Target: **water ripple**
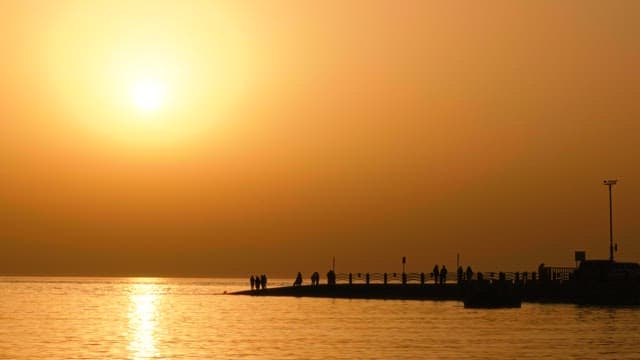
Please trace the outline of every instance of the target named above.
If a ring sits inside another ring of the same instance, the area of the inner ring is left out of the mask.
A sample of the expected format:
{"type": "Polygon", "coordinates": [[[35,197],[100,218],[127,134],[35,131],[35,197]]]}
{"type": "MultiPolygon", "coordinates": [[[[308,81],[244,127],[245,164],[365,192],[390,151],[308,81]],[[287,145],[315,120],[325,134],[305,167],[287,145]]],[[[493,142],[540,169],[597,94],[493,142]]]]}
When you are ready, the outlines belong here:
{"type": "Polygon", "coordinates": [[[492,310],[466,310],[459,302],[399,301],[212,296],[245,287],[245,280],[215,279],[47,278],[0,278],[0,359],[79,359],[83,358],[136,359],[172,358],[179,359],[397,359],[528,359],[551,358],[600,359],[637,359],[640,340],[640,308],[602,308],[555,305],[524,304],[522,309],[492,310]]]}

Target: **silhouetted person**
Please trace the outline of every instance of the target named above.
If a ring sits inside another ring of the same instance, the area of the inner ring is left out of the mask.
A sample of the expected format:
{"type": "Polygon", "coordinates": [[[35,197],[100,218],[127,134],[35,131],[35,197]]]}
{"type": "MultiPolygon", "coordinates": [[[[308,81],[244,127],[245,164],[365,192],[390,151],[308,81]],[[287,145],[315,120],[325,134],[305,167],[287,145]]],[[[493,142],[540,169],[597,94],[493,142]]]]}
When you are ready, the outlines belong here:
{"type": "Polygon", "coordinates": [[[464,274],[464,271],[462,267],[463,266],[459,266],[457,270],[457,282],[460,283],[462,282],[464,274]]]}
{"type": "Polygon", "coordinates": [[[261,285],[262,289],[266,289],[267,285],[267,276],[264,274],[262,274],[260,278],[261,280],[261,285]]]}
{"type": "Polygon", "coordinates": [[[259,278],[256,274],[255,279],[255,288],[256,290],[260,290],[261,285],[260,276],[259,278]]]}
{"type": "Polygon", "coordinates": [[[466,277],[467,281],[471,281],[473,276],[473,272],[470,266],[468,266],[466,270],[466,277]]]}
{"type": "Polygon", "coordinates": [[[311,281],[311,285],[314,286],[316,285],[316,274],[315,272],[313,273],[312,274],[310,278],[311,281]]]}
{"type": "Polygon", "coordinates": [[[436,264],[433,269],[432,274],[433,275],[435,284],[438,284],[439,280],[439,278],[440,274],[438,265],[436,264]]]}
{"type": "Polygon", "coordinates": [[[448,272],[445,265],[443,265],[440,271],[440,284],[444,284],[446,283],[446,279],[447,273],[448,272]]]}
{"type": "Polygon", "coordinates": [[[327,284],[330,285],[335,285],[336,283],[336,276],[334,271],[333,270],[329,270],[327,274],[327,284]]]}
{"type": "Polygon", "coordinates": [[[293,284],[293,286],[301,286],[301,285],[303,281],[301,272],[298,272],[297,276],[293,284]]]}
{"type": "Polygon", "coordinates": [[[255,280],[254,276],[252,275],[250,278],[250,282],[251,290],[254,290],[255,280]]]}
{"type": "Polygon", "coordinates": [[[545,272],[544,263],[541,263],[538,268],[538,275],[540,280],[546,279],[545,272]]]}

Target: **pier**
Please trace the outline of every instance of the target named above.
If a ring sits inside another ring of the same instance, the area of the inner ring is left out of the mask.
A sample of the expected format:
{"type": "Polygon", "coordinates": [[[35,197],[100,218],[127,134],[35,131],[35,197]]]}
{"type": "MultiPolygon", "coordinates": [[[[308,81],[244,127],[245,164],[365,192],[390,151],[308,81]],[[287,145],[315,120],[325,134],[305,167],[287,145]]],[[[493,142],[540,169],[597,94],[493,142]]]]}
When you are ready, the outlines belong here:
{"type": "Polygon", "coordinates": [[[574,268],[564,267],[541,267],[539,272],[483,272],[477,273],[468,280],[464,274],[448,273],[444,284],[437,282],[432,273],[377,273],[335,273],[336,284],[328,284],[292,286],[233,292],[234,295],[313,297],[362,299],[373,299],[438,300],[447,300],[462,301],[470,288],[479,285],[509,287],[521,297],[523,301],[538,302],[573,302],[571,280],[574,268]]]}
{"type": "Polygon", "coordinates": [[[635,263],[621,263],[604,260],[594,260],[581,263],[581,268],[540,266],[537,272],[479,272],[468,278],[461,273],[448,274],[446,278],[437,280],[431,273],[335,273],[335,283],[291,286],[240,291],[231,294],[235,295],[313,297],[359,299],[448,300],[465,301],[465,305],[472,299],[480,299],[491,307],[504,301],[509,304],[513,300],[525,302],[554,303],[569,303],[594,305],[635,306],[640,305],[640,266],[635,263]]]}

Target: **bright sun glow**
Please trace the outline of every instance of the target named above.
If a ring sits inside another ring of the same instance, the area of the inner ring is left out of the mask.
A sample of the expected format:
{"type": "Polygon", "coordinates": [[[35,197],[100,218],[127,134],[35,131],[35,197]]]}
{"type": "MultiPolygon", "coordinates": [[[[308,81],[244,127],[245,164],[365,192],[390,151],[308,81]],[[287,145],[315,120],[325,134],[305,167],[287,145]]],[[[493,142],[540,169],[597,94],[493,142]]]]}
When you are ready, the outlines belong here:
{"type": "Polygon", "coordinates": [[[145,112],[157,110],[164,102],[167,91],[165,83],[150,79],[144,79],[138,81],[132,86],[131,93],[132,100],[137,108],[145,112]]]}
{"type": "Polygon", "coordinates": [[[106,145],[147,148],[180,146],[207,141],[213,136],[225,136],[223,128],[234,126],[223,120],[248,93],[255,58],[251,42],[242,29],[224,15],[213,2],[199,2],[186,7],[177,2],[154,4],[153,16],[146,17],[137,15],[147,12],[147,2],[122,3],[91,7],[82,2],[70,2],[68,11],[62,9],[51,25],[52,31],[43,34],[42,54],[38,53],[45,65],[42,72],[47,76],[46,82],[52,84],[51,95],[70,122],[106,145]]]}

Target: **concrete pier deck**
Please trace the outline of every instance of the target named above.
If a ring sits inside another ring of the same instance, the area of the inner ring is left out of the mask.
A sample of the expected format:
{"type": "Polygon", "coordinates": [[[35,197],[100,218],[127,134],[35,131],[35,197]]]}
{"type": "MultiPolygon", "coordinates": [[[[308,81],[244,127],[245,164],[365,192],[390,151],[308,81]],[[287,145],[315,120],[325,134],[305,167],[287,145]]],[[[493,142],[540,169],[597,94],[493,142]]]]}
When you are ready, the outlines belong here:
{"type": "Polygon", "coordinates": [[[249,290],[230,293],[232,295],[269,296],[306,297],[333,298],[362,299],[417,300],[462,300],[463,291],[455,283],[442,285],[430,284],[339,284],[329,286],[325,284],[314,286],[310,285],[269,288],[261,290],[249,290]]]}

